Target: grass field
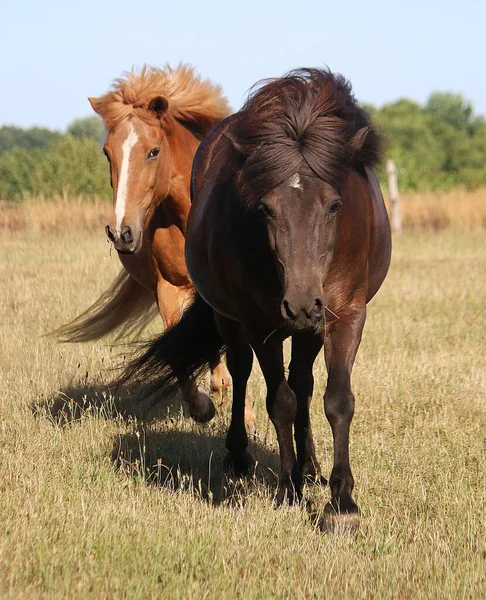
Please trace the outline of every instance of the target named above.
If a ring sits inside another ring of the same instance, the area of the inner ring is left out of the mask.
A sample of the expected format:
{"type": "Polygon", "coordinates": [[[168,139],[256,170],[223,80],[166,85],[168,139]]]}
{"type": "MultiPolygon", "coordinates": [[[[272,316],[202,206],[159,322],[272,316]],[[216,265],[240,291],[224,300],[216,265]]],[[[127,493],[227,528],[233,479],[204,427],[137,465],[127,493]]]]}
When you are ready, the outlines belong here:
{"type": "MultiPolygon", "coordinates": [[[[351,441],[351,460],[356,483],[355,495],[364,516],[357,534],[325,535],[315,530],[303,507],[272,508],[278,464],[275,436],[264,410],[264,390],[259,372],[253,374],[250,388],[256,409],[259,435],[251,448],[259,461],[253,478],[244,482],[229,481],[221,472],[227,414],[202,427],[185,418],[179,406],[162,406],[148,416],[124,399],[109,397],[102,386],[110,377],[106,370],[118,363],[126,350],[100,343],[80,346],[61,346],[41,335],[77,314],[98,296],[118,270],[118,262],[100,232],[76,227],[76,210],[67,208],[54,227],[7,227],[0,242],[0,411],[0,598],[397,598],[486,598],[486,230],[474,230],[407,233],[395,241],[391,273],[371,306],[353,380],[357,402],[351,441]]],[[[312,410],[318,456],[327,475],[332,463],[330,430],[321,410],[325,379],[322,357],[316,365],[317,383],[312,410]]],[[[309,488],[306,495],[323,508],[329,494],[326,489],[309,488]]]]}

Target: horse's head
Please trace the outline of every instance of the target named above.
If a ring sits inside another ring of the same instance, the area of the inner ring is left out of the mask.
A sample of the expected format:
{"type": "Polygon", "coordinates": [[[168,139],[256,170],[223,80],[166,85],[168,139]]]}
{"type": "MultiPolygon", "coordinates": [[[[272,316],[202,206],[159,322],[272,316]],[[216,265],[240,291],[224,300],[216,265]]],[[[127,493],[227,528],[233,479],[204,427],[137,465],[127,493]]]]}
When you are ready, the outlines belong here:
{"type": "Polygon", "coordinates": [[[324,288],[338,240],[341,203],[340,193],[350,172],[363,164],[374,165],[379,157],[379,139],[372,127],[366,113],[356,105],[346,81],[326,71],[312,69],[299,71],[266,84],[252,95],[227,135],[238,158],[235,182],[240,202],[249,209],[260,207],[265,214],[269,242],[274,255],[282,289],[281,314],[293,331],[319,331],[324,320],[324,310],[327,305],[324,288]]]}
{"type": "Polygon", "coordinates": [[[326,301],[323,288],[332,261],[337,240],[339,214],[342,204],[338,191],[318,178],[296,174],[288,180],[265,195],[259,204],[267,226],[270,246],[274,254],[283,292],[281,307],[282,315],[294,331],[317,331],[322,326],[326,301]]]}
{"type": "Polygon", "coordinates": [[[139,70],[134,70],[115,80],[111,89],[103,96],[88,99],[94,111],[102,117],[108,132],[104,150],[109,161],[115,209],[113,219],[107,224],[106,233],[119,252],[135,253],[140,250],[146,231],[150,235],[155,227],[153,216],[158,207],[157,216],[166,217],[184,232],[190,203],[189,186],[192,161],[202,135],[206,133],[229,112],[229,107],[220,87],[207,80],[201,79],[190,65],[181,64],[174,69],[167,65],[162,69],[145,65],[139,70]]]}
{"type": "MultiPolygon", "coordinates": [[[[170,148],[164,127],[167,102],[161,95],[152,99],[148,105],[147,115],[152,114],[154,118],[143,119],[133,113],[124,118],[109,130],[104,147],[104,152],[110,164],[111,183],[113,190],[114,214],[111,220],[106,226],[106,233],[118,252],[131,254],[139,251],[142,245],[144,227],[156,208],[157,202],[168,194],[170,186],[171,162],[170,148]]],[[[97,99],[90,99],[91,104],[96,112],[100,112],[97,99]]]]}

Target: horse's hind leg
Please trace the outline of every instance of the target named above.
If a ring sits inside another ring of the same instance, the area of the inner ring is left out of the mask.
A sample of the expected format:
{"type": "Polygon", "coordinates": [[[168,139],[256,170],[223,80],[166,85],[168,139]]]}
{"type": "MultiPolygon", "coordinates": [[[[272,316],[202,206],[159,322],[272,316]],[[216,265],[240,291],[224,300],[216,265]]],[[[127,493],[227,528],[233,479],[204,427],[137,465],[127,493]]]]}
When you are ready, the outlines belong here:
{"type": "MultiPolygon", "coordinates": [[[[192,287],[175,286],[160,277],[157,284],[157,303],[163,322],[165,330],[166,329],[177,323],[182,315],[183,310],[189,306],[193,293],[192,287]]],[[[189,378],[179,382],[184,401],[187,403],[189,414],[194,421],[201,423],[209,422],[215,415],[215,408],[209,396],[203,391],[199,390],[193,379],[189,378]]]]}
{"type": "MultiPolygon", "coordinates": [[[[211,392],[210,397],[217,410],[224,408],[227,404],[229,400],[228,390],[229,384],[229,373],[222,359],[214,367],[211,371],[211,392]]],[[[254,435],[256,431],[256,421],[251,402],[248,396],[246,396],[245,401],[244,421],[247,432],[250,435],[254,435]]]]}
{"type": "Polygon", "coordinates": [[[328,372],[328,380],[324,400],[325,413],[333,432],[334,461],[329,483],[331,490],[331,500],[325,508],[324,528],[331,527],[344,515],[348,526],[355,527],[359,522],[358,507],[352,498],[354,483],[349,460],[349,431],[354,412],[355,401],[350,382],[351,372],[359,345],[366,316],[366,305],[355,305],[347,311],[339,314],[339,321],[334,321],[328,325],[325,340],[325,355],[328,372]]]}
{"type": "Polygon", "coordinates": [[[256,436],[257,431],[256,430],[256,417],[254,413],[252,405],[251,400],[247,394],[245,400],[244,420],[247,433],[251,436],[256,436]]]}
{"type": "Polygon", "coordinates": [[[253,360],[253,351],[245,338],[240,324],[236,322],[215,314],[215,318],[219,331],[227,346],[226,356],[228,368],[233,381],[233,397],[231,423],[226,438],[226,446],[228,453],[225,459],[225,467],[231,470],[237,475],[245,475],[249,473],[255,463],[247,450],[248,444],[248,438],[245,426],[245,402],[247,382],[251,372],[253,360]]]}
{"type": "Polygon", "coordinates": [[[210,395],[214,405],[218,411],[222,409],[227,405],[228,401],[229,374],[225,365],[222,361],[218,361],[211,370],[210,388],[211,392],[210,395]]]}
{"type": "Polygon", "coordinates": [[[288,383],[296,395],[297,403],[297,412],[294,427],[294,432],[297,454],[297,468],[298,472],[294,478],[322,484],[327,484],[321,473],[321,469],[316,457],[310,421],[309,409],[312,398],[314,383],[312,370],[314,362],[323,345],[321,337],[310,334],[293,334],[292,339],[292,355],[289,367],[289,374],[288,383]]]}

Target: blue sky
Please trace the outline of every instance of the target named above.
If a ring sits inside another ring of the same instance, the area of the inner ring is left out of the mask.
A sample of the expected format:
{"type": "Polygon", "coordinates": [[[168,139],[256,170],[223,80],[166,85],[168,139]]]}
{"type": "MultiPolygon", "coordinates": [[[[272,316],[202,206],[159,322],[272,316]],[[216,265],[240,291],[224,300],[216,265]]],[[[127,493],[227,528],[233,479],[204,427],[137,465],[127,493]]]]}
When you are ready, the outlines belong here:
{"type": "Polygon", "coordinates": [[[281,75],[294,67],[326,65],[350,79],[359,100],[379,105],[405,96],[423,103],[432,90],[458,91],[473,103],[477,113],[486,114],[486,0],[429,0],[401,2],[369,0],[328,1],[306,0],[231,1],[145,0],[84,0],[78,3],[55,0],[0,0],[0,21],[3,27],[0,42],[0,125],[39,126],[62,129],[73,119],[91,114],[87,96],[104,93],[112,80],[123,72],[144,63],[158,65],[191,62],[203,74],[222,85],[234,109],[239,108],[249,87],[261,78],[281,75]]]}

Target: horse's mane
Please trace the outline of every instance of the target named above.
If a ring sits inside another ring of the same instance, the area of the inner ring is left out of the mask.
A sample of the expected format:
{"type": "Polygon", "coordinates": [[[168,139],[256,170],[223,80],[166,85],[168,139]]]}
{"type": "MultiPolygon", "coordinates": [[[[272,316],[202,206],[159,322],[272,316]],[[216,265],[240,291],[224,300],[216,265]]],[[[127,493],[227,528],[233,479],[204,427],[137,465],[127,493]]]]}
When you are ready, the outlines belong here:
{"type": "Polygon", "coordinates": [[[148,123],[157,124],[157,117],[153,111],[148,110],[148,106],[153,97],[162,96],[168,103],[168,113],[196,133],[203,135],[230,113],[230,108],[220,86],[213,84],[209,79],[203,80],[196,74],[193,66],[181,64],[174,69],[167,65],[163,69],[146,65],[139,70],[132,70],[114,81],[111,89],[104,95],[98,98],[90,98],[93,108],[103,118],[106,128],[111,130],[130,114],[135,114],[148,123]]]}
{"type": "Polygon", "coordinates": [[[236,180],[241,200],[249,205],[256,204],[263,195],[297,173],[316,176],[338,188],[348,168],[359,164],[373,166],[380,160],[380,137],[371,124],[369,115],[359,106],[352,93],[350,83],[340,75],[335,75],[328,70],[310,69],[294,70],[282,78],[262,81],[246,102],[227,135],[244,159],[236,180]],[[366,134],[363,141],[354,137],[361,130],[366,134]]]}

